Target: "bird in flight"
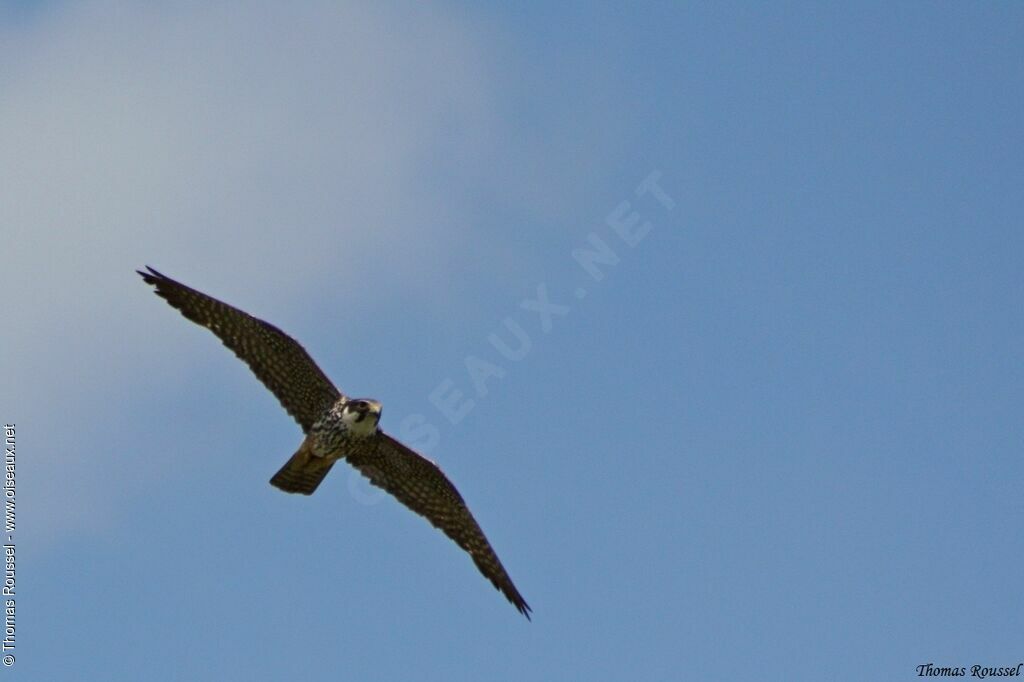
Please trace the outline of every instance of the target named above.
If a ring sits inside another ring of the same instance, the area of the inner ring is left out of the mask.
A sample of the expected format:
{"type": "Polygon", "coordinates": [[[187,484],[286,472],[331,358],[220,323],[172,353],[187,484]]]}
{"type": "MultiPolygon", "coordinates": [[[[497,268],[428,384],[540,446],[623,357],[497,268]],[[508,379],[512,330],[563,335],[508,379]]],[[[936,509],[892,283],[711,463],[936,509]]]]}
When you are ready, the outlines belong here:
{"type": "Polygon", "coordinates": [[[390,493],[409,509],[424,517],[468,553],[482,574],[529,620],[531,609],[518,591],[458,491],[437,466],[380,429],[379,422],[383,408],[377,400],[351,398],[338,391],[300,344],[276,327],[148,268],[137,273],[187,319],[212,331],[231,350],[244,361],[298,423],[306,436],[296,452],[269,482],[288,493],[312,494],[337,460],[344,459],[369,479],[370,483],[390,493]]]}

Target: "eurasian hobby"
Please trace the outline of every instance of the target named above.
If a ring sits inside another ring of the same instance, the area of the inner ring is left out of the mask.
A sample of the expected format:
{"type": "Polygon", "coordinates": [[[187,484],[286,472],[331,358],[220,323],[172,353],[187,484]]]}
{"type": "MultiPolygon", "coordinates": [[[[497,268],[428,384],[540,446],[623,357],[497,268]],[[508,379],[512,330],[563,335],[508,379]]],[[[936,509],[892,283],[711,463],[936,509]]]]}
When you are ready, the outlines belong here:
{"type": "Polygon", "coordinates": [[[531,609],[519,593],[458,491],[435,464],[379,429],[382,406],[377,400],[348,398],[334,386],[299,343],[274,326],[167,277],[149,267],[147,272],[138,271],[146,283],[155,286],[155,292],[191,321],[210,330],[249,367],[301,427],[306,436],[296,452],[270,480],[271,484],[289,493],[312,494],[336,461],[343,458],[367,477],[372,485],[382,488],[447,535],[471,556],[479,570],[528,619],[531,609]]]}

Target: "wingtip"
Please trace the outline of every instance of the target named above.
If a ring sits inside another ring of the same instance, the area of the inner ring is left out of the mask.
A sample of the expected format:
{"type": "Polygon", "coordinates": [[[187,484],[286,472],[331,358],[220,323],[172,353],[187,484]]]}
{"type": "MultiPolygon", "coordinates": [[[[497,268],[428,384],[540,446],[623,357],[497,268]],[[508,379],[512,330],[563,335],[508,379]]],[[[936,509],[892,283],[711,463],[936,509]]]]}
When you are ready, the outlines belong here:
{"type": "Polygon", "coordinates": [[[527,620],[532,622],[531,614],[532,610],[528,603],[522,597],[513,587],[514,592],[510,594],[505,595],[509,602],[523,615],[527,618],[527,620]]]}
{"type": "Polygon", "coordinates": [[[141,270],[136,270],[136,273],[140,275],[147,284],[155,284],[160,279],[165,277],[148,265],[145,268],[148,272],[141,270]]]}

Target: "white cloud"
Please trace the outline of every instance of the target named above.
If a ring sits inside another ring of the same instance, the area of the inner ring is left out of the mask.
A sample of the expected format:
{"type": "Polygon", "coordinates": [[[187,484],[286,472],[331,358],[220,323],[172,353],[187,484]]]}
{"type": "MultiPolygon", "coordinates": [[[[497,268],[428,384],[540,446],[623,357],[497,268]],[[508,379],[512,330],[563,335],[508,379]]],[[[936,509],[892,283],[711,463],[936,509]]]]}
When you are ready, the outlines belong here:
{"type": "Polygon", "coordinates": [[[6,36],[3,60],[8,70],[1,107],[5,221],[26,258],[16,259],[23,273],[40,253],[51,253],[56,240],[67,253],[61,264],[72,267],[85,260],[139,255],[195,264],[204,272],[213,264],[254,259],[290,270],[336,269],[340,260],[355,268],[367,233],[394,230],[396,238],[429,241],[429,235],[409,228],[418,216],[391,213],[388,205],[413,205],[428,215],[433,209],[420,194],[418,163],[435,130],[455,119],[465,141],[475,138],[474,126],[484,126],[484,80],[472,65],[482,61],[475,45],[456,22],[413,10],[400,16],[326,3],[300,6],[198,5],[188,10],[151,6],[94,3],[69,6],[63,13],[25,33],[6,36]]]}
{"type": "Polygon", "coordinates": [[[0,416],[22,424],[21,510],[37,532],[46,535],[83,527],[110,511],[105,482],[125,454],[108,452],[101,442],[84,442],[99,432],[68,432],[88,422],[88,415],[117,412],[110,400],[129,400],[134,371],[158,372],[155,359],[172,347],[175,337],[154,342],[147,323],[169,312],[157,305],[139,306],[148,293],[131,270],[147,263],[230,300],[287,304],[322,287],[371,276],[386,249],[389,269],[380,286],[408,289],[425,276],[420,265],[456,242],[459,235],[431,227],[450,223],[450,210],[431,182],[427,163],[440,130],[452,154],[479,159],[494,128],[486,75],[485,35],[459,18],[409,5],[399,13],[368,4],[355,8],[332,2],[291,5],[259,3],[170,4],[90,2],[58,5],[48,14],[0,31],[0,203],[4,344],[0,416]]]}

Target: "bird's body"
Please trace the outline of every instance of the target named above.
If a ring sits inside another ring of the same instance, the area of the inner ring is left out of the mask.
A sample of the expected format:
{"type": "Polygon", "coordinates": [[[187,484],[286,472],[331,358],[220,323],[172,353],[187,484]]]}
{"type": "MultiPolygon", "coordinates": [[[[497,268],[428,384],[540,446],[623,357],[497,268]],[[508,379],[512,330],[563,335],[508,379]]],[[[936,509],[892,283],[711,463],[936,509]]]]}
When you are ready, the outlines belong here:
{"type": "Polygon", "coordinates": [[[482,574],[523,614],[530,618],[530,608],[519,593],[457,490],[436,465],[382,431],[379,424],[383,408],[377,400],[349,398],[335,388],[299,343],[274,326],[171,279],[150,268],[139,274],[169,303],[190,320],[213,331],[249,367],[301,426],[306,436],[296,452],[269,482],[286,492],[312,494],[336,462],[342,458],[366,476],[370,482],[395,496],[399,501],[437,527],[468,552],[482,574]]]}
{"type": "Polygon", "coordinates": [[[372,438],[377,436],[382,407],[378,401],[367,399],[350,399],[342,395],[311,427],[299,450],[269,482],[282,490],[311,495],[335,462],[349,454],[373,445],[372,438]]]}

